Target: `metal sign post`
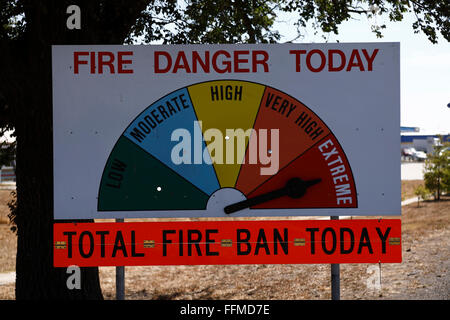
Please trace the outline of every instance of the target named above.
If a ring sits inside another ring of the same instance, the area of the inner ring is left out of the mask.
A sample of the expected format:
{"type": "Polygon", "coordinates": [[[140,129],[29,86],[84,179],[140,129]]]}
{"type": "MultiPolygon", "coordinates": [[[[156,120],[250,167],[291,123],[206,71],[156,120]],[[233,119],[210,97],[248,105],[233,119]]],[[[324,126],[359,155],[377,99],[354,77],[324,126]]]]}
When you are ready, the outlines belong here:
{"type": "MultiPolygon", "coordinates": [[[[116,300],[124,300],[125,298],[125,266],[116,266],[116,300]]],[[[116,219],[116,222],[124,222],[124,219],[116,219]]]]}
{"type": "Polygon", "coordinates": [[[116,300],[124,300],[125,282],[125,267],[123,266],[117,266],[116,269],[116,300]]]}
{"type": "MultiPolygon", "coordinates": [[[[334,300],[340,300],[340,265],[338,264],[331,264],[331,299],[334,300]]],[[[339,220],[339,216],[331,216],[331,220],[339,220]]]]}

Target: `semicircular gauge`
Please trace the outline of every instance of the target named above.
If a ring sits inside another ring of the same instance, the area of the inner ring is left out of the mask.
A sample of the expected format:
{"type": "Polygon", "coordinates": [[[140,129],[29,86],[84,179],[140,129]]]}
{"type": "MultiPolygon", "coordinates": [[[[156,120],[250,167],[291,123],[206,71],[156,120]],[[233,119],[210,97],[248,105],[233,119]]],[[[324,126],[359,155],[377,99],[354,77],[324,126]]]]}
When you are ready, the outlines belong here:
{"type": "MultiPolygon", "coordinates": [[[[250,210],[259,209],[344,208],[357,208],[357,193],[350,164],[339,142],[324,122],[310,109],[296,99],[276,89],[261,84],[238,80],[216,80],[191,85],[177,90],[153,103],[134,119],[119,138],[109,156],[101,179],[98,198],[98,211],[165,211],[216,210],[221,207],[218,199],[227,198],[233,188],[244,198],[251,198],[283,187],[290,178],[297,177],[305,180],[321,178],[321,182],[309,188],[305,195],[298,199],[282,197],[252,206],[250,210]],[[207,203],[214,198],[214,206],[207,203]]],[[[282,215],[281,211],[273,215],[282,215]]]]}

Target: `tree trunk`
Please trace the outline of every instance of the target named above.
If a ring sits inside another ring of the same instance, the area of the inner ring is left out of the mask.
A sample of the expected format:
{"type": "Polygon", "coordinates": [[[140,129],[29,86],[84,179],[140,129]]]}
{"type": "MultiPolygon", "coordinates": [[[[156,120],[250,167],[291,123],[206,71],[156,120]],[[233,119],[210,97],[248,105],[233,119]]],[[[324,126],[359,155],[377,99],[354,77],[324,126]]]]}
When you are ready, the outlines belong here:
{"type": "Polygon", "coordinates": [[[51,51],[51,47],[48,45],[35,51],[40,53],[33,56],[28,67],[30,72],[27,81],[23,84],[26,90],[20,100],[19,119],[16,124],[17,144],[17,211],[16,220],[18,236],[16,267],[16,299],[102,299],[97,268],[81,268],[81,289],[68,290],[66,283],[68,276],[65,268],[53,268],[53,169],[52,104],[51,51]]]}
{"type": "Polygon", "coordinates": [[[17,227],[16,290],[16,299],[103,299],[99,283],[98,268],[81,268],[81,289],[68,289],[66,283],[69,276],[66,272],[66,268],[53,268],[53,161],[52,84],[51,44],[121,44],[139,15],[151,1],[147,0],[118,0],[114,1],[92,0],[22,0],[25,20],[25,31],[13,40],[2,38],[0,42],[0,52],[3,56],[0,60],[0,89],[11,111],[8,115],[16,129],[17,147],[16,161],[17,195],[17,207],[15,219],[17,227]],[[67,6],[77,4],[81,10],[81,30],[67,30],[66,20],[69,16],[66,12],[67,6]]]}

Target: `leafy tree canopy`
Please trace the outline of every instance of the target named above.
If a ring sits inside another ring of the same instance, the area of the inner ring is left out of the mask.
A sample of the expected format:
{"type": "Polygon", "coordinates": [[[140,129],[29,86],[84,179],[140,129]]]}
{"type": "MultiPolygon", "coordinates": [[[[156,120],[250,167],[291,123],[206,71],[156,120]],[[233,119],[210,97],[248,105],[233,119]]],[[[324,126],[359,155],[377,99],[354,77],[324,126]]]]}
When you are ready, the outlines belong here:
{"type": "MultiPolygon", "coordinates": [[[[139,43],[150,43],[156,41],[167,44],[194,43],[271,43],[279,41],[281,37],[278,31],[273,28],[276,17],[285,12],[290,13],[297,19],[293,26],[300,35],[309,22],[316,28],[325,32],[337,34],[339,25],[357,15],[362,15],[367,17],[386,16],[392,21],[401,21],[406,13],[412,13],[416,16],[412,28],[415,32],[423,32],[431,42],[436,43],[440,35],[450,42],[450,2],[446,0],[280,0],[222,0],[218,1],[202,0],[116,0],[112,1],[104,0],[0,0],[0,48],[6,57],[15,57],[17,61],[27,58],[17,54],[17,50],[27,50],[30,44],[37,41],[48,44],[81,43],[93,44],[124,43],[132,43],[139,39],[139,43]],[[72,4],[76,4],[81,8],[83,29],[77,32],[64,30],[67,17],[66,8],[72,4]]],[[[20,72],[20,68],[2,68],[3,76],[0,76],[0,110],[1,114],[0,127],[14,125],[13,106],[10,90],[15,94],[18,77],[11,74],[20,72]]],[[[372,25],[372,29],[380,38],[385,25],[372,25]]],[[[8,65],[14,66],[8,59],[8,65]]]]}
{"type": "MultiPolygon", "coordinates": [[[[135,36],[141,37],[148,43],[152,41],[162,41],[166,43],[209,43],[276,42],[280,36],[278,32],[272,28],[276,18],[282,12],[292,12],[297,18],[296,26],[300,32],[310,22],[325,32],[332,32],[338,35],[338,26],[344,21],[351,19],[352,15],[364,15],[368,17],[387,15],[391,21],[401,21],[406,13],[414,13],[416,20],[411,27],[416,32],[423,31],[431,42],[436,43],[439,33],[450,42],[450,2],[446,0],[315,0],[222,0],[218,1],[202,0],[145,0],[125,1],[121,0],[109,1],[105,0],[89,1],[84,0],[72,1],[40,1],[18,0],[0,0],[0,39],[19,39],[24,33],[28,19],[27,12],[34,3],[44,2],[64,9],[71,4],[78,4],[90,25],[97,27],[104,23],[105,28],[111,20],[120,23],[129,22],[124,26],[126,35],[125,42],[130,43],[135,36]],[[142,8],[137,16],[135,12],[135,8],[142,8]],[[124,17],[135,17],[136,19],[129,20],[124,17]],[[113,19],[120,16],[124,18],[117,20],[113,19]]],[[[378,25],[373,29],[381,37],[385,25],[378,25]]]]}
{"type": "MultiPolygon", "coordinates": [[[[276,18],[281,12],[291,12],[297,19],[295,26],[300,34],[310,21],[315,27],[324,31],[338,34],[338,26],[343,22],[350,19],[356,15],[364,15],[369,18],[377,16],[387,15],[391,21],[402,21],[405,14],[412,12],[417,17],[412,27],[415,32],[423,31],[431,42],[436,43],[439,33],[450,42],[450,3],[445,0],[436,1],[420,0],[415,1],[381,0],[356,1],[340,0],[292,0],[288,1],[278,0],[267,1],[263,0],[224,0],[220,1],[194,0],[181,3],[176,1],[158,1],[147,7],[131,30],[126,42],[131,43],[133,36],[144,37],[146,42],[161,40],[165,43],[260,43],[275,42],[280,39],[280,34],[272,28],[276,18]]],[[[371,28],[378,36],[382,38],[382,31],[386,26],[382,24],[371,28]]]]}

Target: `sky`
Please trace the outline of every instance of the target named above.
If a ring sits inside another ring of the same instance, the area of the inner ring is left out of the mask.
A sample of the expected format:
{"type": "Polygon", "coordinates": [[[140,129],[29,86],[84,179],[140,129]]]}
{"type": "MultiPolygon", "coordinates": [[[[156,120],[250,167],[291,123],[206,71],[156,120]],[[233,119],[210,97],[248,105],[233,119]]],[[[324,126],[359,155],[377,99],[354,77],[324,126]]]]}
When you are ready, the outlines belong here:
{"type": "MultiPolygon", "coordinates": [[[[400,42],[401,102],[401,126],[420,127],[420,133],[435,134],[450,134],[450,107],[446,106],[450,103],[450,43],[440,36],[438,44],[432,44],[423,33],[415,34],[412,25],[414,21],[412,14],[406,15],[403,21],[394,23],[378,17],[376,21],[361,17],[356,20],[346,21],[339,28],[339,35],[327,35],[325,40],[322,33],[315,35],[314,29],[310,27],[305,30],[304,37],[293,41],[293,43],[304,43],[345,42],[400,42]],[[382,31],[384,37],[380,39],[371,31],[370,26],[372,22],[385,23],[387,28],[382,31]]],[[[275,27],[283,37],[280,42],[290,41],[296,37],[293,26],[294,19],[287,14],[278,19],[275,27]]]]}
{"type": "Polygon", "coordinates": [[[420,133],[433,134],[450,134],[450,107],[446,106],[450,103],[450,44],[440,35],[438,44],[432,44],[423,33],[416,34],[412,28],[414,18],[412,14],[407,14],[401,22],[389,22],[387,18],[378,17],[374,20],[369,20],[363,16],[340,24],[338,35],[330,34],[325,35],[326,39],[322,37],[323,33],[316,34],[312,27],[305,29],[303,37],[295,40],[296,34],[293,27],[295,20],[290,14],[279,15],[274,27],[282,36],[281,42],[305,43],[344,42],[400,42],[401,60],[401,126],[420,127],[420,133]],[[384,36],[381,40],[371,31],[370,25],[375,22],[379,24],[385,23],[388,27],[382,31],[384,36]]]}

